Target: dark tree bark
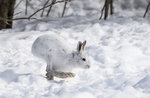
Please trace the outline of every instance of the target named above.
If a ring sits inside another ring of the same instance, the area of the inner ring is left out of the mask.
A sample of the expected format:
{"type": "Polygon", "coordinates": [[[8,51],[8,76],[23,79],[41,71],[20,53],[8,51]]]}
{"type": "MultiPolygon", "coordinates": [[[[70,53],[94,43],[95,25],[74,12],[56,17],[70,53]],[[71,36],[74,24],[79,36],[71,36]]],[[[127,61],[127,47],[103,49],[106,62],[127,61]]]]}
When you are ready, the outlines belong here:
{"type": "Polygon", "coordinates": [[[6,20],[11,20],[13,17],[14,10],[15,0],[0,0],[0,30],[3,29],[8,28],[12,28],[12,21],[8,21],[6,20]]]}
{"type": "Polygon", "coordinates": [[[105,12],[104,19],[106,20],[108,16],[109,6],[109,0],[106,0],[105,3],[105,12]]]}
{"type": "MultiPolygon", "coordinates": [[[[15,2],[17,0],[9,0],[8,15],[7,13],[8,17],[8,19],[11,20],[13,19],[14,10],[15,2]]],[[[6,27],[7,28],[12,28],[13,22],[14,21],[8,21],[8,23],[6,27]]]]}
{"type": "Polygon", "coordinates": [[[9,4],[8,3],[9,0],[0,0],[0,29],[6,28],[6,24],[7,26],[6,22],[8,22],[4,19],[6,18],[7,20],[8,7],[9,4]]]}
{"type": "Polygon", "coordinates": [[[111,15],[115,12],[112,11],[114,10],[113,7],[113,0],[110,0],[110,13],[111,15]]]}
{"type": "Polygon", "coordinates": [[[113,0],[105,0],[105,3],[101,11],[101,15],[99,19],[99,21],[102,17],[104,12],[104,20],[106,20],[108,16],[109,8],[110,10],[110,14],[112,15],[114,13],[113,10],[114,12],[113,7],[113,0]]]}

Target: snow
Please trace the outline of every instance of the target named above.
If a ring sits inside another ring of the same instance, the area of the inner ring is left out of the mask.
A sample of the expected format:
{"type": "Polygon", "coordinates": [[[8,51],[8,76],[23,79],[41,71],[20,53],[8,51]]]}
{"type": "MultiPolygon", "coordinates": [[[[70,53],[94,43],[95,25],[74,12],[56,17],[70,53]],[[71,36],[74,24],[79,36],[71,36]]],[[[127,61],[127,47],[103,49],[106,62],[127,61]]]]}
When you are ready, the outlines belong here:
{"type": "MultiPolygon", "coordinates": [[[[126,10],[125,11],[126,7],[122,6],[125,1],[120,3],[123,4],[117,7],[123,9],[116,9],[117,12],[106,21],[103,20],[99,21],[98,18],[99,9],[97,4],[93,10],[89,9],[95,5],[95,2],[91,4],[88,9],[87,3],[83,0],[82,5],[77,1],[71,5],[72,7],[66,16],[62,18],[56,17],[60,11],[56,12],[54,16],[55,17],[45,18],[49,22],[29,21],[18,21],[14,23],[13,29],[3,30],[0,31],[0,98],[71,98],[69,97],[76,98],[150,98],[150,31],[150,25],[149,14],[147,14],[147,18],[143,19],[141,15],[145,10],[144,6],[140,6],[140,10],[136,11],[136,5],[129,9],[131,10],[126,10]],[[64,38],[68,43],[69,41],[71,49],[76,49],[77,42],[80,40],[82,41],[87,40],[87,44],[86,51],[89,57],[91,64],[91,68],[86,70],[84,69],[77,69],[72,71],[76,74],[75,78],[62,79],[56,78],[52,81],[50,81],[45,78],[46,68],[46,62],[34,56],[31,52],[31,48],[34,41],[37,37],[46,34],[55,34],[64,38]],[[76,9],[73,7],[78,3],[80,7],[76,9]],[[82,11],[78,12],[79,8],[82,11]],[[132,13],[133,10],[136,13],[132,13]],[[75,13],[71,12],[75,11],[75,13]]],[[[143,0],[142,5],[146,4],[145,0],[143,0]]],[[[141,0],[133,0],[133,2],[137,1],[139,2],[141,0]]],[[[132,4],[131,0],[128,6],[132,4]]],[[[38,1],[37,4],[41,4],[38,1]]],[[[99,5],[102,7],[103,4],[99,5]]],[[[92,0],[87,1],[92,2],[92,0]]],[[[16,12],[20,10],[19,8],[16,12]]]]}

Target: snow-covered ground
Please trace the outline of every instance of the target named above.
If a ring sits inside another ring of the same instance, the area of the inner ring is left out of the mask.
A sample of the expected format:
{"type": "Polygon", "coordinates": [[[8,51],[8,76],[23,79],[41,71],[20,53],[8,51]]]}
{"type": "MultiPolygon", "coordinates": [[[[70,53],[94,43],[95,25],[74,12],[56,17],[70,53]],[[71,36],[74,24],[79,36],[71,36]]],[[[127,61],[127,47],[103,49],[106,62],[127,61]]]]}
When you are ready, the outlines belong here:
{"type": "Polygon", "coordinates": [[[102,20],[98,21],[98,14],[77,16],[75,15],[62,18],[50,18],[48,22],[37,22],[33,21],[29,22],[19,21],[14,23],[13,29],[9,30],[1,30],[0,33],[0,98],[150,98],[150,27],[150,20],[131,14],[131,12],[126,12],[127,15],[117,13],[106,21],[102,20]],[[88,55],[91,62],[91,68],[86,70],[80,69],[73,70],[76,74],[76,78],[65,79],[61,79],[57,78],[53,81],[48,81],[45,77],[46,62],[32,55],[31,50],[32,44],[37,37],[44,34],[55,34],[64,38],[69,43],[71,48],[76,49],[77,42],[80,40],[82,41],[87,40],[87,44],[86,51],[88,55]]]}

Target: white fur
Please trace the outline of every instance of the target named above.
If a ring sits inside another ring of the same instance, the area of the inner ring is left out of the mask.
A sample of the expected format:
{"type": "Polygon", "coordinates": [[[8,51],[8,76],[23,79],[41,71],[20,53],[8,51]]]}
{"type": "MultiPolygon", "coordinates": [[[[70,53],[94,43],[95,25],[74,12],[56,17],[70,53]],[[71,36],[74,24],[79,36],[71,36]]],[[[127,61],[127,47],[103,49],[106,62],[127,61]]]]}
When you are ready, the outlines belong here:
{"type": "MultiPolygon", "coordinates": [[[[69,72],[74,68],[86,68],[84,69],[91,67],[88,65],[90,65],[88,60],[84,52],[83,46],[82,49],[79,50],[79,42],[77,49],[73,50],[72,51],[69,47],[69,44],[63,39],[60,37],[53,35],[43,35],[39,37],[38,37],[34,42],[32,46],[32,52],[34,55],[43,59],[46,61],[47,65],[46,71],[48,72],[50,71],[65,72],[69,72]],[[85,60],[87,61],[83,61],[83,58],[87,59],[85,60]]],[[[86,42],[85,43],[86,45],[86,42]]]]}

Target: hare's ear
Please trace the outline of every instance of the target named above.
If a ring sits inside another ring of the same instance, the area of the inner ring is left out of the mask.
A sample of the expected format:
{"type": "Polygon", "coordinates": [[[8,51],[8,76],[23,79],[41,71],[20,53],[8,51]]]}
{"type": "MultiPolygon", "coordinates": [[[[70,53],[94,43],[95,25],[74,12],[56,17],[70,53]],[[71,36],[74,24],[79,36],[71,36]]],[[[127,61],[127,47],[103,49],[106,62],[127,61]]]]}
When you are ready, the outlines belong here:
{"type": "Polygon", "coordinates": [[[84,52],[84,50],[86,43],[86,39],[82,44],[82,49],[84,52]]]}
{"type": "Polygon", "coordinates": [[[77,45],[77,52],[80,53],[81,53],[81,52],[82,48],[81,50],[82,46],[82,42],[80,40],[77,45]]]}

